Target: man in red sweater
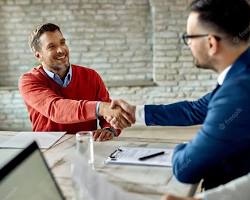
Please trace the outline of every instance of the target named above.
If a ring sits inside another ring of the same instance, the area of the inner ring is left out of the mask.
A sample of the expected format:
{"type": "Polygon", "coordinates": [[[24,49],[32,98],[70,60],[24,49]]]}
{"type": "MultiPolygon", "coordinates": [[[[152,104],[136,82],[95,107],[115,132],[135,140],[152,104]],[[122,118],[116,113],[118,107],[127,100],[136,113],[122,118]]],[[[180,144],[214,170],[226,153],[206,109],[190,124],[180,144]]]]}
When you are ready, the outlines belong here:
{"type": "Polygon", "coordinates": [[[99,141],[111,139],[113,135],[118,136],[120,131],[112,128],[110,124],[106,122],[104,118],[109,117],[114,117],[124,125],[123,128],[132,123],[130,115],[122,110],[119,106],[114,109],[110,109],[110,101],[109,94],[100,76],[93,70],[88,68],[70,64],[69,59],[69,50],[67,46],[66,41],[59,27],[54,24],[49,23],[41,26],[31,33],[29,44],[36,58],[41,64],[30,71],[21,76],[19,84],[19,89],[22,96],[27,107],[32,125],[34,131],[66,131],[73,134],[79,131],[88,130],[95,130],[94,135],[94,139],[99,141]],[[99,118],[101,129],[97,130],[97,118],[99,118]]]}

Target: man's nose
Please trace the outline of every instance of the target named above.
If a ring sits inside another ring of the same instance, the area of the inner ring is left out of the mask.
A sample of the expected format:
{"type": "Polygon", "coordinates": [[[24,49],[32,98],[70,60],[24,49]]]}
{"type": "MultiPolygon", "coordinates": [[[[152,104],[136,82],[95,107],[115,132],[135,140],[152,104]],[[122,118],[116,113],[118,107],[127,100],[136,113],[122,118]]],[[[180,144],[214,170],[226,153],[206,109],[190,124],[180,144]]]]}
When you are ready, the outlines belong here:
{"type": "Polygon", "coordinates": [[[62,47],[58,47],[57,49],[57,53],[63,53],[63,48],[62,47]]]}

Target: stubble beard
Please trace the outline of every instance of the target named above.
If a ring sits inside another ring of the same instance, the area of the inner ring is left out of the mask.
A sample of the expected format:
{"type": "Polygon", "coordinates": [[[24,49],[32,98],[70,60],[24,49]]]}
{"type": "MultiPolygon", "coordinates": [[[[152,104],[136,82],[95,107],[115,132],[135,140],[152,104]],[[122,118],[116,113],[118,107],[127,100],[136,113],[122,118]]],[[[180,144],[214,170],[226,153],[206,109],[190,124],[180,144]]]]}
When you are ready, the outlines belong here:
{"type": "Polygon", "coordinates": [[[214,70],[215,69],[213,65],[210,63],[208,59],[206,59],[206,63],[202,63],[197,60],[199,59],[197,59],[193,56],[195,66],[199,69],[203,69],[214,70]]]}
{"type": "Polygon", "coordinates": [[[68,61],[64,64],[61,64],[57,63],[52,65],[51,67],[54,73],[58,74],[61,78],[65,76],[68,71],[68,70],[70,66],[69,59],[66,60],[68,61]]]}

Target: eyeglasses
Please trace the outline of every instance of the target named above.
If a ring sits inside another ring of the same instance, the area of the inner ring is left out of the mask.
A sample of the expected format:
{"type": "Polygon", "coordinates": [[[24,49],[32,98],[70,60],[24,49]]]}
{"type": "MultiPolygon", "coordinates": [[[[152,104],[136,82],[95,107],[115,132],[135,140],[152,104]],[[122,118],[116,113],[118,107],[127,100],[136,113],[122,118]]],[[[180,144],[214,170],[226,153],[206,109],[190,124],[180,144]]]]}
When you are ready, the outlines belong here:
{"type": "MultiPolygon", "coordinates": [[[[196,38],[205,37],[209,36],[209,34],[199,34],[189,35],[186,33],[185,32],[182,36],[183,41],[185,45],[189,45],[190,43],[190,39],[196,38]]],[[[219,41],[220,40],[222,39],[218,36],[212,35],[216,38],[215,39],[219,41]]]]}

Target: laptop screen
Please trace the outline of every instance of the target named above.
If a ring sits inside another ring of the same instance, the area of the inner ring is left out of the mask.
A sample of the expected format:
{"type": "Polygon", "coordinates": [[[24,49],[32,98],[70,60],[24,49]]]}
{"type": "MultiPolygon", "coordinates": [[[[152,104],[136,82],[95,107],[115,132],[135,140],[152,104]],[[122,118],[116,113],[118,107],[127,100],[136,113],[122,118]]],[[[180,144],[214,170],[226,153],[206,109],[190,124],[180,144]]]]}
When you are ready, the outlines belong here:
{"type": "Polygon", "coordinates": [[[26,148],[8,163],[0,170],[0,199],[9,200],[23,199],[42,200],[60,200],[64,199],[64,198],[55,180],[47,165],[45,160],[36,143],[34,142],[26,148]]]}

